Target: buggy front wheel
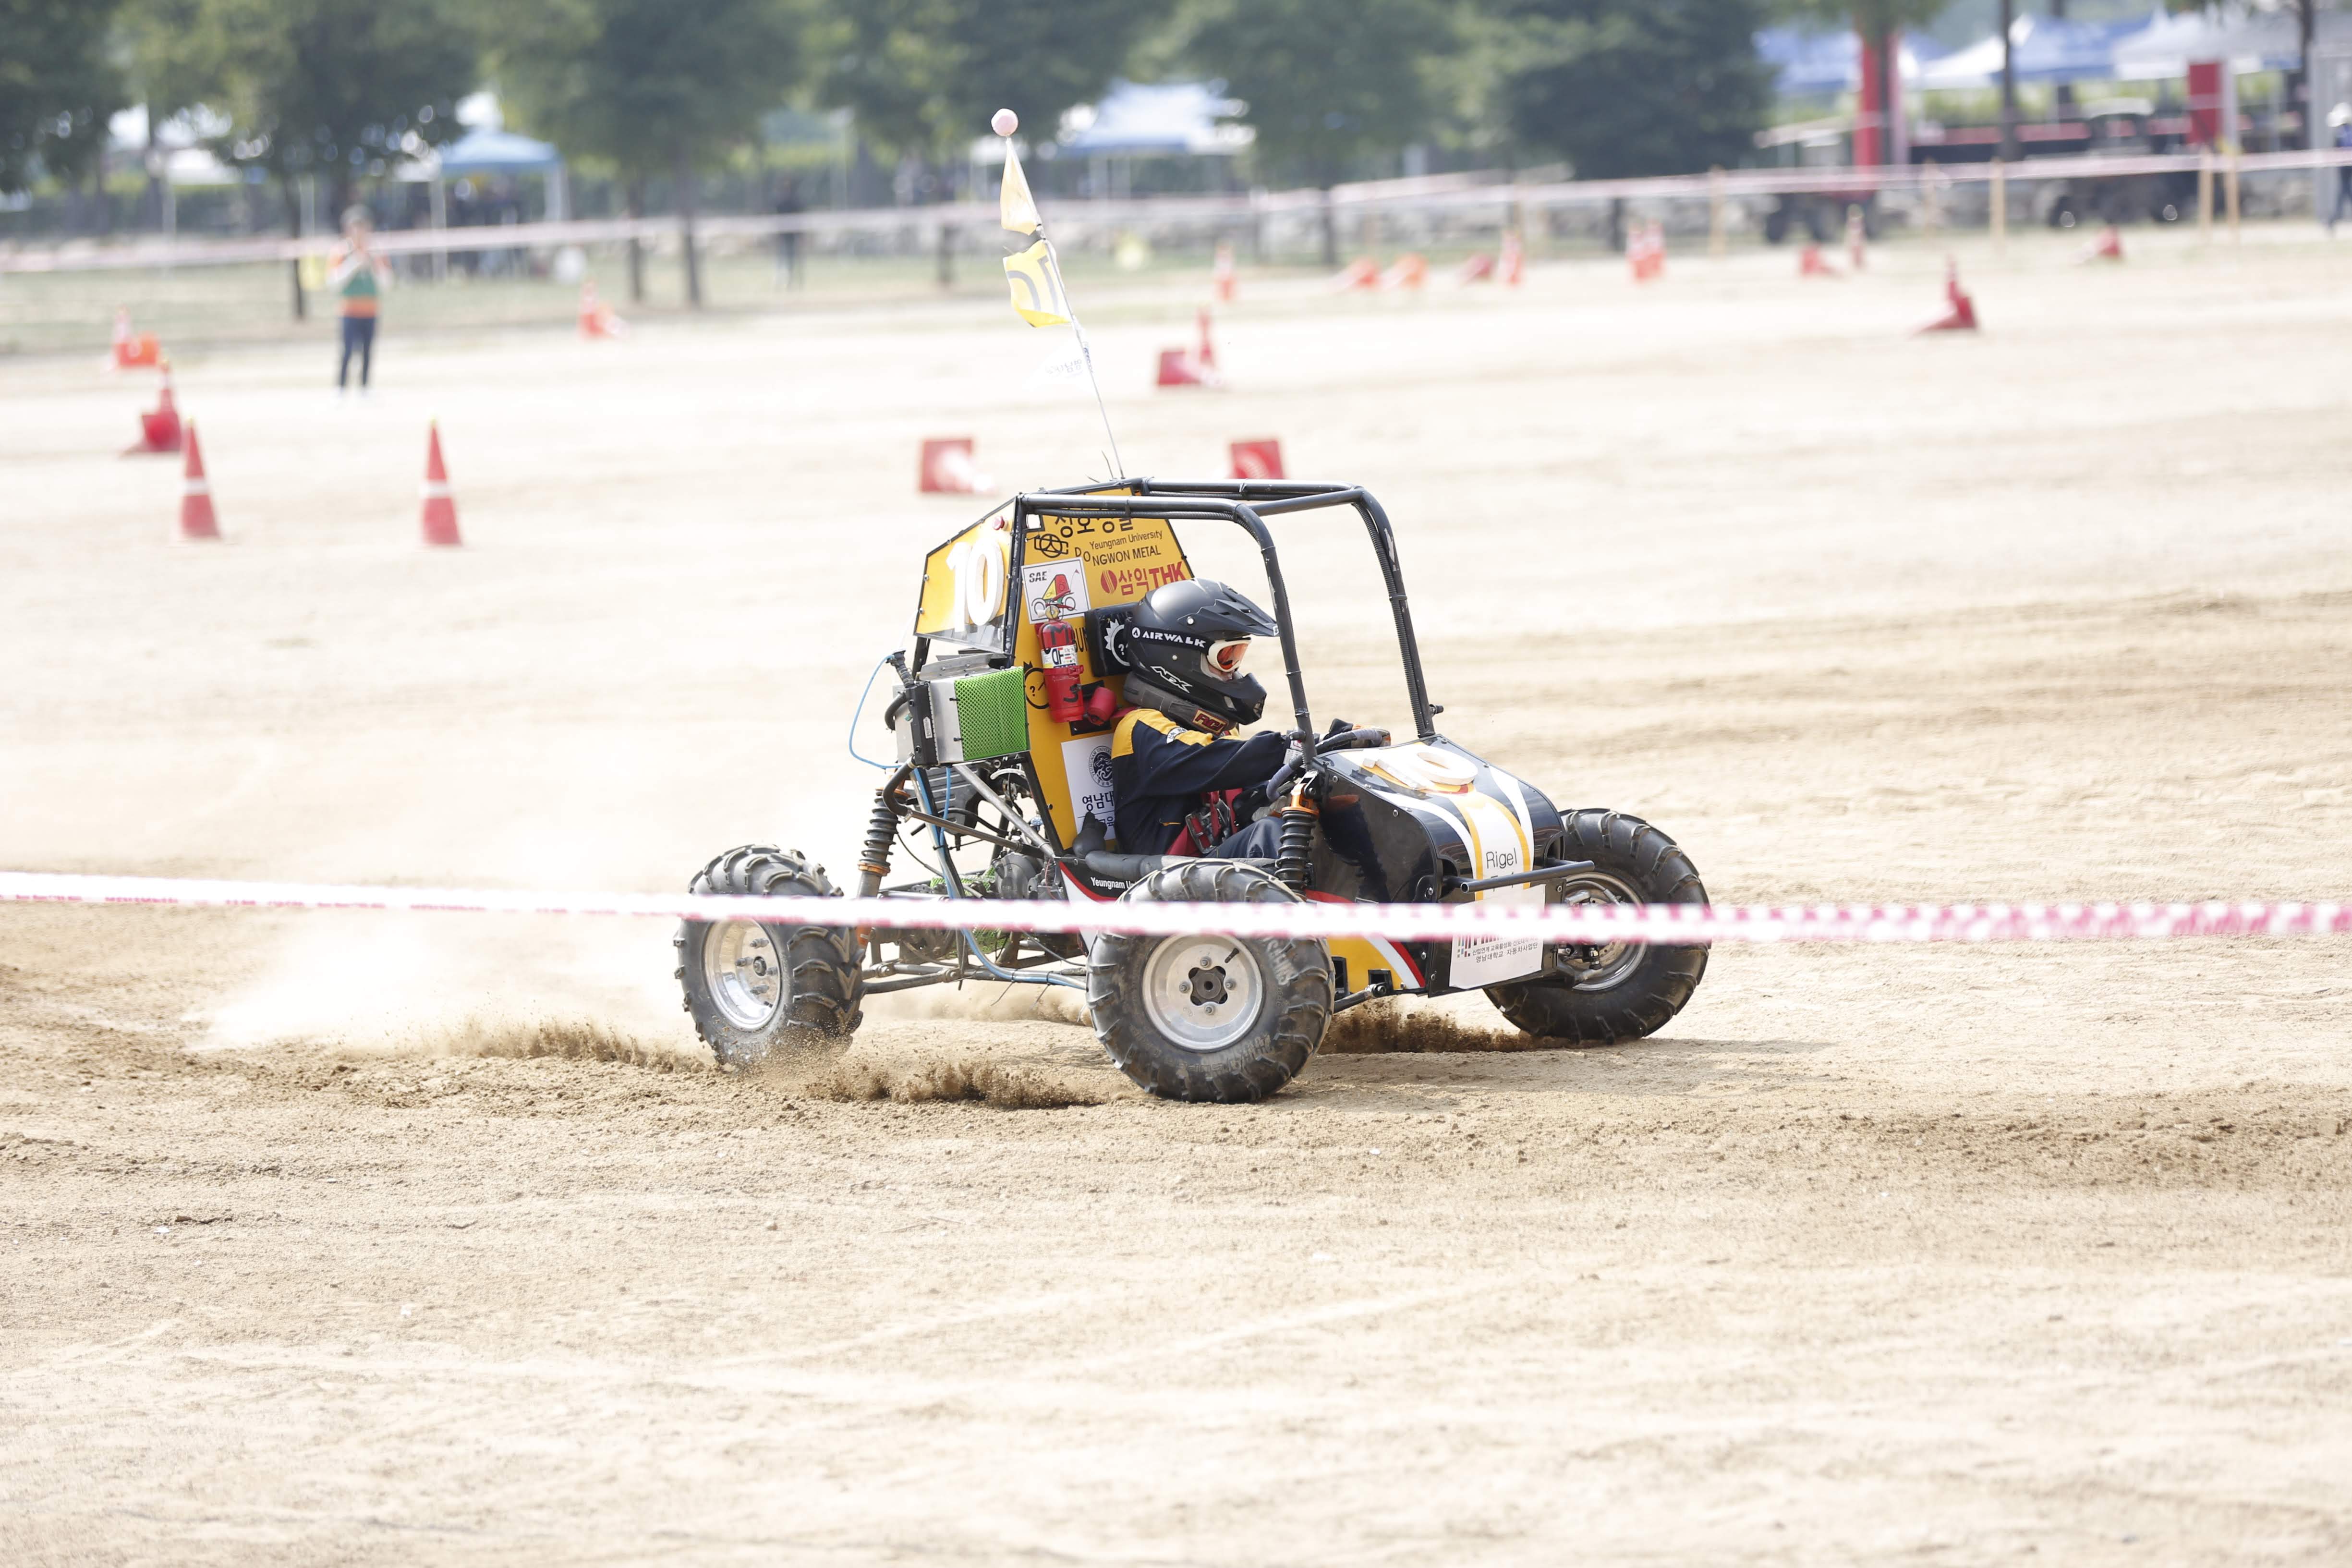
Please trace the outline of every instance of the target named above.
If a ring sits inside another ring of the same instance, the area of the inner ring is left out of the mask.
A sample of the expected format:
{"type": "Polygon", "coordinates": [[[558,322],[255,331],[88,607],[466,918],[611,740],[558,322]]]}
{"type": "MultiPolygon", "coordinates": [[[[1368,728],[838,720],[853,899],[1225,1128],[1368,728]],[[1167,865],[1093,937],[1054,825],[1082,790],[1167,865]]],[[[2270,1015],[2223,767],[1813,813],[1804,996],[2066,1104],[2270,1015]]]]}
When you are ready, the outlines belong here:
{"type": "MultiPolygon", "coordinates": [[[[1181,1100],[1227,1103],[1255,1101],[1280,1090],[1302,1069],[1320,1042],[1333,1003],[1333,976],[1328,952],[1320,941],[1238,937],[1206,933],[1161,936],[1099,935],[1088,944],[1088,1003],[1098,1038],[1120,1070],[1150,1094],[1181,1100]]],[[[1295,902],[1296,895],[1258,867],[1234,860],[1197,859],[1152,872],[1128,891],[1130,901],[1192,902],[1295,902]]]]}
{"type": "MultiPolygon", "coordinates": [[[[1573,1045],[1603,1045],[1647,1037],[1669,1023],[1690,999],[1706,968],[1707,947],[1619,942],[1559,944],[1552,950],[1553,973],[1486,987],[1486,994],[1508,1022],[1531,1036],[1573,1045]]],[[[1557,902],[1705,905],[1708,897],[1692,861],[1666,834],[1634,816],[1603,810],[1580,810],[1565,815],[1568,836],[1560,848],[1564,859],[1592,861],[1593,869],[1559,884],[1557,902]]]]}

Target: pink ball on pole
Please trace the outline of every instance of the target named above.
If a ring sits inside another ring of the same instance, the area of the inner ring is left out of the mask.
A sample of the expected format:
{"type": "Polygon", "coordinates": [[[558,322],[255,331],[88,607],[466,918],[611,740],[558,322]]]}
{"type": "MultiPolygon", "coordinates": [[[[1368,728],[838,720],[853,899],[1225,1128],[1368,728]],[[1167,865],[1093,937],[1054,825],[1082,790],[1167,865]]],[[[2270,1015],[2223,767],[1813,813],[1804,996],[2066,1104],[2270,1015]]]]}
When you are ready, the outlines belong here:
{"type": "Polygon", "coordinates": [[[1010,108],[996,110],[991,122],[993,132],[1003,137],[1010,137],[1017,131],[1019,122],[1017,115],[1010,108]]]}

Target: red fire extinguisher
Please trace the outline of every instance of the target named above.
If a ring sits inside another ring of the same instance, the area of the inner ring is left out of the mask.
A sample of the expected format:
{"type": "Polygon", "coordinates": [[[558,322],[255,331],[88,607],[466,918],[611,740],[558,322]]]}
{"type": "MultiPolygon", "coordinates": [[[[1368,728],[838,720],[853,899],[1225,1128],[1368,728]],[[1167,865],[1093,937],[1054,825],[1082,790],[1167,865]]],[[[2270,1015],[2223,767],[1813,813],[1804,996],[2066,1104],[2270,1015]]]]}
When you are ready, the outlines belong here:
{"type": "Polygon", "coordinates": [[[1061,620],[1046,620],[1037,626],[1045,684],[1047,710],[1055,722],[1076,723],[1085,717],[1086,710],[1083,699],[1076,634],[1067,621],[1061,620]]]}

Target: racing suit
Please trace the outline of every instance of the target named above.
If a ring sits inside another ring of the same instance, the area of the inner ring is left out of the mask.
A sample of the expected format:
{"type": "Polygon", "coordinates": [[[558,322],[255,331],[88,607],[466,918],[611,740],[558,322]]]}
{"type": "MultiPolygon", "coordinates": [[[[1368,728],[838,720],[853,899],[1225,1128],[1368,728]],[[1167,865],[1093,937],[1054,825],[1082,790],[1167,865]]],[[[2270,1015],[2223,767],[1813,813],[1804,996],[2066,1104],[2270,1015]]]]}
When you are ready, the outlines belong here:
{"type": "MultiPolygon", "coordinates": [[[[1281,767],[1288,742],[1281,733],[1265,732],[1242,740],[1187,728],[1157,710],[1136,708],[1120,717],[1114,730],[1111,751],[1117,838],[1123,853],[1163,856],[1184,833],[1186,816],[1200,811],[1203,792],[1246,788],[1265,783],[1281,767]]],[[[1214,846],[1192,846],[1195,851],[1225,856],[1259,857],[1275,854],[1279,828],[1271,820],[1251,825],[1214,846]]]]}

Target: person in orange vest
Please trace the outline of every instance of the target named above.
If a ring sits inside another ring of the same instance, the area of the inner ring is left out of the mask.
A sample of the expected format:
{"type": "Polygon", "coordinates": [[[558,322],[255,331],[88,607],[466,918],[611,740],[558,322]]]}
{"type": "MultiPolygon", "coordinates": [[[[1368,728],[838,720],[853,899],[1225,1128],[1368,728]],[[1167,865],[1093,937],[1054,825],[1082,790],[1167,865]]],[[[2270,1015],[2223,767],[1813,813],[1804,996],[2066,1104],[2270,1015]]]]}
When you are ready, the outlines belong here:
{"type": "Polygon", "coordinates": [[[385,262],[370,246],[373,231],[372,216],[364,206],[354,205],[342,216],[343,243],[331,255],[329,278],[341,300],[341,349],[337,379],[339,396],[346,391],[352,360],[355,353],[360,362],[359,383],[363,396],[369,389],[372,363],[372,353],[381,294],[391,286],[393,274],[385,262]]]}

